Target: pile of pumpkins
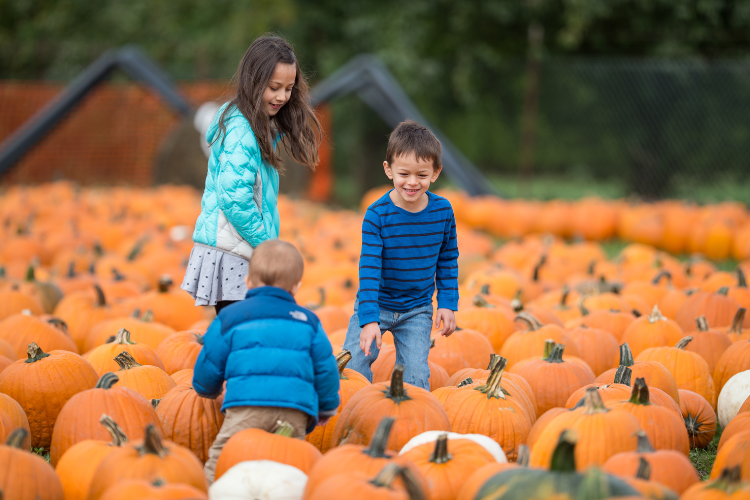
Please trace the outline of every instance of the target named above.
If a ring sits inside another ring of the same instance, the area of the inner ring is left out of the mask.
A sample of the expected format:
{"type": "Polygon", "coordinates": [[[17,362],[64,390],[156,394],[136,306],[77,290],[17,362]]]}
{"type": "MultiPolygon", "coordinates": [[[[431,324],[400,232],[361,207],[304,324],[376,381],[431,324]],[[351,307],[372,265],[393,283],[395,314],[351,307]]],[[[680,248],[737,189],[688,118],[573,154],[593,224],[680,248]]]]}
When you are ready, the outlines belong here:
{"type": "MultiPolygon", "coordinates": [[[[307,265],[298,301],[315,311],[328,334],[339,367],[341,405],[336,416],[302,440],[294,439],[290,424],[280,421],[275,432],[247,428],[228,440],[217,462],[216,481],[209,488],[202,472],[209,449],[222,424],[221,399],[201,399],[191,386],[193,369],[214,309],[195,307],[191,298],[178,288],[191,247],[191,228],[200,206],[200,194],[188,188],[85,188],[58,183],[8,189],[0,199],[0,438],[0,493],[9,499],[313,499],[376,498],[448,500],[643,497],[659,499],[750,498],[750,331],[749,260],[728,273],[702,256],[682,261],[652,244],[633,243],[611,260],[596,239],[565,241],[575,233],[577,204],[558,202],[569,211],[558,232],[535,222],[532,231],[499,244],[495,236],[512,234],[481,219],[475,207],[526,203],[541,218],[553,204],[465,198],[459,193],[446,193],[456,209],[460,254],[458,330],[448,338],[434,333],[429,357],[430,391],[406,384],[389,333],[373,369],[373,384],[346,366],[352,354],[341,349],[357,289],[362,214],[281,198],[282,238],[297,244],[307,265]],[[687,456],[691,449],[708,447],[721,425],[722,433],[710,479],[703,482],[687,456]]],[[[648,207],[601,203],[619,211],[618,233],[626,218],[648,207]]],[[[730,213],[729,206],[693,208],[664,203],[654,213],[668,214],[667,208],[730,213]]]]}

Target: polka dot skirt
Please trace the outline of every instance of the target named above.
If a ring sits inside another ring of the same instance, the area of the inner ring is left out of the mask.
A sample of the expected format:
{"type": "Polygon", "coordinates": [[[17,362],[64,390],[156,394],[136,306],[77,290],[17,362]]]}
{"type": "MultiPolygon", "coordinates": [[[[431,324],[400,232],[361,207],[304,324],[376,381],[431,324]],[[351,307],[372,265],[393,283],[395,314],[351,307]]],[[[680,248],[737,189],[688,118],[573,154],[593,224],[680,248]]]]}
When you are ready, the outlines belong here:
{"type": "Polygon", "coordinates": [[[244,300],[247,290],[245,283],[245,277],[247,273],[248,263],[245,259],[217,249],[203,246],[194,246],[191,252],[185,276],[182,283],[181,288],[189,293],[195,300],[195,306],[215,305],[219,301],[229,301],[244,300]]]}

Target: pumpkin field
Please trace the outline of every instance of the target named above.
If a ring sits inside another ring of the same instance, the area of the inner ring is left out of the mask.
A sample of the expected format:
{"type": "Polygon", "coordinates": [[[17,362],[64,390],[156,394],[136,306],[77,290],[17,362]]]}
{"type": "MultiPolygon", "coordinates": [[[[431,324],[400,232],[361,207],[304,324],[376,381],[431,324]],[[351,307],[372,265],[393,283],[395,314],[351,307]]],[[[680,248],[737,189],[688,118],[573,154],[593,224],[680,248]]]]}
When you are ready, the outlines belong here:
{"type": "Polygon", "coordinates": [[[447,338],[435,333],[429,357],[431,392],[405,383],[391,335],[385,334],[372,383],[346,366],[352,354],[341,350],[357,292],[363,210],[388,188],[374,189],[363,197],[359,212],[283,197],[279,201],[282,239],[294,243],[306,259],[303,285],[295,299],[316,313],[328,336],[339,367],[341,404],[336,416],[302,440],[292,438],[292,426],[281,421],[275,434],[248,428],[229,439],[216,465],[216,482],[208,488],[202,466],[223,422],[222,399],[201,399],[192,387],[193,368],[214,313],[213,307],[195,307],[193,299],[179,288],[191,250],[193,225],[200,211],[200,192],[190,187],[86,187],[60,182],[4,188],[0,203],[0,498],[9,500],[242,499],[408,499],[413,500],[650,498],[655,499],[750,499],[750,313],[750,211],[740,203],[694,205],[679,201],[642,202],[597,199],[538,201],[467,196],[457,191],[437,191],[451,201],[457,222],[460,301],[456,315],[457,331],[447,338]]]}

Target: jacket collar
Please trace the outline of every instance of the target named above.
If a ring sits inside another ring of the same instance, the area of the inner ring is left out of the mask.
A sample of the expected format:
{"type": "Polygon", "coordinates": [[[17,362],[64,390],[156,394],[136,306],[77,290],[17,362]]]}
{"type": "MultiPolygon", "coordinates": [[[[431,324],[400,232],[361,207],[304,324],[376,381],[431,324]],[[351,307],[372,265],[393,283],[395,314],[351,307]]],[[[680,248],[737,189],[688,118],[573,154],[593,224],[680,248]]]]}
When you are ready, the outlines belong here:
{"type": "Polygon", "coordinates": [[[245,298],[248,298],[262,296],[270,296],[279,298],[297,304],[292,294],[287,291],[277,287],[269,286],[264,286],[262,287],[252,288],[247,291],[245,298]]]}

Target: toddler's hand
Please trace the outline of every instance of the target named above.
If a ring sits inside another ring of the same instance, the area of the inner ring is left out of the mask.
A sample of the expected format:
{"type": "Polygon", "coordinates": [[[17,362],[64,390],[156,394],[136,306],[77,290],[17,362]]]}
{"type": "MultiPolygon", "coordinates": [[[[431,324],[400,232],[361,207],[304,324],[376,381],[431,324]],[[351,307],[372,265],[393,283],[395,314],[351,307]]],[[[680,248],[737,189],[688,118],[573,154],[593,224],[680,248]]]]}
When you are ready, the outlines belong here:
{"type": "Polygon", "coordinates": [[[380,349],[382,345],[381,334],[380,328],[378,323],[373,322],[365,325],[362,330],[360,336],[360,347],[367,357],[371,352],[371,345],[374,339],[376,342],[377,348],[380,349]]]}
{"type": "Polygon", "coordinates": [[[455,331],[456,327],[456,323],[454,313],[451,309],[438,309],[434,320],[435,328],[439,327],[442,320],[443,328],[440,334],[447,337],[451,335],[455,331]]]}

